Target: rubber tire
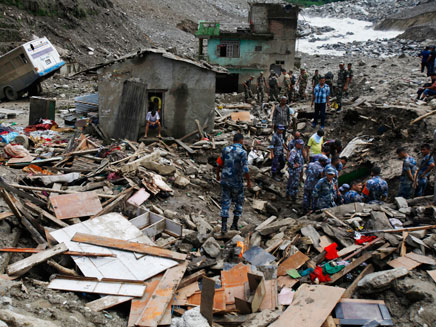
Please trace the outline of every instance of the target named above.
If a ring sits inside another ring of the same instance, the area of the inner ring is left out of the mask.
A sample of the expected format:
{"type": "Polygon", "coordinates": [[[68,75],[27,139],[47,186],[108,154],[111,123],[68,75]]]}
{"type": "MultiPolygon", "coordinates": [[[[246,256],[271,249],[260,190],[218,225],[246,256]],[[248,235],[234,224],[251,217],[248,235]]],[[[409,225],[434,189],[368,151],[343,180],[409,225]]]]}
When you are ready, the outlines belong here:
{"type": "Polygon", "coordinates": [[[18,94],[12,87],[8,86],[6,87],[5,87],[3,91],[6,99],[9,101],[14,101],[18,99],[18,94]]]}
{"type": "Polygon", "coordinates": [[[41,83],[36,83],[29,87],[28,92],[29,96],[38,96],[42,94],[42,88],[41,83]]]}

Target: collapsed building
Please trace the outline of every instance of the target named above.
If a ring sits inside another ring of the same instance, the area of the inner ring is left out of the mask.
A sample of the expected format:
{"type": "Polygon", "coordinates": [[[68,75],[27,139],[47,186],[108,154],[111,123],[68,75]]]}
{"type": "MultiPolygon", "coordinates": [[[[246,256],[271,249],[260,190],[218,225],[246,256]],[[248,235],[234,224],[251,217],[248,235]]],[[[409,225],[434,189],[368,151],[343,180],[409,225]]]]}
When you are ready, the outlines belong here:
{"type": "Polygon", "coordinates": [[[209,64],[179,57],[162,49],[153,49],[149,48],[123,57],[98,66],[99,114],[100,126],[109,137],[118,138],[125,138],[136,141],[139,135],[144,133],[146,122],[146,114],[154,97],[158,98],[160,105],[160,120],[164,134],[175,137],[182,137],[196,128],[196,119],[207,131],[213,128],[216,74],[226,73],[225,69],[209,65],[209,64]]]}
{"type": "Polygon", "coordinates": [[[250,7],[247,26],[234,28],[215,22],[200,22],[196,36],[199,40],[199,58],[204,59],[213,64],[217,64],[226,67],[230,74],[226,75],[217,75],[217,92],[236,92],[250,75],[257,74],[262,71],[273,70],[280,75],[281,69],[292,70],[296,61],[295,54],[299,7],[288,4],[261,2],[251,2],[250,7]]]}

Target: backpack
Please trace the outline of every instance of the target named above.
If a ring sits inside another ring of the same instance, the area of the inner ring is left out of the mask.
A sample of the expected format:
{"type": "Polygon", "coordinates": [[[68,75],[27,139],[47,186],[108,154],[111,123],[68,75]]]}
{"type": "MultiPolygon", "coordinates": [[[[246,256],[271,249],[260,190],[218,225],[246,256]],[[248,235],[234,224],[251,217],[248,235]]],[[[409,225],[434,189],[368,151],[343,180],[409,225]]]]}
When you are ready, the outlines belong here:
{"type": "Polygon", "coordinates": [[[325,78],[331,80],[333,80],[334,76],[332,72],[329,71],[329,72],[325,74],[325,78]]]}

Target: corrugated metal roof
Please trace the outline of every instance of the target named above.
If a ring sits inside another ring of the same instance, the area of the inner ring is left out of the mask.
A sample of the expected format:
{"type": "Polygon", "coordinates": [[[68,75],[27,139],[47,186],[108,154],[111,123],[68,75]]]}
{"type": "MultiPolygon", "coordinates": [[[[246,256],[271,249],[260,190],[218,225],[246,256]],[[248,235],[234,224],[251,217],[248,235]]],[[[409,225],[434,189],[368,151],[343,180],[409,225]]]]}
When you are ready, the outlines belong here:
{"type": "Polygon", "coordinates": [[[227,69],[221,66],[216,65],[212,65],[203,60],[199,61],[189,58],[184,58],[169,52],[162,48],[148,48],[139,50],[135,53],[131,53],[117,59],[112,60],[104,63],[99,64],[80,73],[92,71],[95,71],[104,67],[111,65],[115,63],[120,62],[138,57],[151,53],[155,54],[159,54],[164,57],[173,60],[187,63],[195,66],[202,69],[213,71],[217,73],[228,73],[227,69]]]}

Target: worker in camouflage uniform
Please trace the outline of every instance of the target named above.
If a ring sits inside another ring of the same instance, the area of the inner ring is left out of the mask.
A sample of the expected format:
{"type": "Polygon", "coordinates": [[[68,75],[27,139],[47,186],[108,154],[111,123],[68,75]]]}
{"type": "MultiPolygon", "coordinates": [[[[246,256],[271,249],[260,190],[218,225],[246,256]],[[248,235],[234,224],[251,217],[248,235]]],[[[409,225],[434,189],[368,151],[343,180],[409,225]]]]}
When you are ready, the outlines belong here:
{"type": "Polygon", "coordinates": [[[414,183],[417,166],[416,160],[408,154],[405,148],[399,148],[396,151],[399,159],[403,160],[402,174],[400,180],[400,187],[398,195],[400,197],[405,197],[403,198],[408,199],[412,196],[414,183]]]}
{"type": "Polygon", "coordinates": [[[288,73],[290,80],[290,89],[288,93],[288,102],[291,103],[294,99],[295,95],[295,91],[296,79],[295,75],[294,75],[292,70],[291,69],[288,73]]]}
{"type": "Polygon", "coordinates": [[[248,102],[249,99],[254,97],[251,89],[251,84],[254,78],[254,76],[250,76],[249,79],[242,83],[242,84],[244,88],[245,98],[245,102],[248,102]]]}
{"type": "Polygon", "coordinates": [[[291,92],[291,80],[289,75],[285,70],[282,71],[283,77],[283,87],[281,91],[284,96],[288,97],[288,104],[290,101],[289,95],[291,92]]]}
{"type": "Polygon", "coordinates": [[[297,196],[299,184],[302,177],[304,165],[304,158],[302,150],[305,142],[301,139],[297,139],[295,143],[295,147],[290,151],[288,159],[288,168],[289,176],[286,193],[286,198],[289,200],[295,201],[297,196]]]}
{"type": "Polygon", "coordinates": [[[315,88],[319,83],[321,78],[321,74],[320,76],[319,71],[320,70],[316,69],[313,77],[312,78],[312,94],[315,88]]]}
{"type": "Polygon", "coordinates": [[[279,101],[279,83],[277,75],[274,71],[271,71],[271,72],[270,76],[268,80],[268,84],[270,92],[269,97],[269,101],[279,101]]]}
{"type": "Polygon", "coordinates": [[[305,98],[305,93],[309,77],[308,73],[306,72],[305,68],[301,68],[300,73],[300,75],[298,79],[299,93],[299,98],[304,100],[305,98]]]}
{"type": "Polygon", "coordinates": [[[257,87],[256,85],[257,93],[257,98],[260,104],[262,104],[264,99],[265,88],[268,88],[265,77],[263,72],[260,72],[259,76],[257,78],[257,87]]]}
{"type": "Polygon", "coordinates": [[[328,158],[324,155],[320,155],[317,161],[311,162],[308,166],[306,170],[306,178],[304,186],[303,203],[303,208],[305,211],[314,210],[315,208],[312,195],[316,184],[323,176],[324,168],[328,163],[328,158]]]}
{"type": "Polygon", "coordinates": [[[251,184],[248,167],[247,154],[243,147],[243,135],[239,133],[234,136],[232,145],[225,147],[217,161],[216,179],[221,182],[221,188],[222,192],[221,199],[221,210],[222,226],[221,233],[227,233],[227,221],[229,216],[229,212],[232,202],[235,203],[234,216],[231,228],[233,230],[238,230],[238,222],[242,214],[244,195],[243,176],[247,181],[247,187],[251,189],[251,184]],[[222,177],[220,175],[222,169],[222,177]]]}
{"type": "Polygon", "coordinates": [[[285,167],[284,147],[285,141],[283,137],[283,133],[286,127],[282,125],[278,125],[275,133],[273,134],[270,146],[269,146],[272,162],[271,170],[272,176],[276,181],[280,181],[281,174],[281,170],[285,167]]]}
{"type": "Polygon", "coordinates": [[[380,167],[374,166],[371,170],[371,178],[366,182],[362,192],[365,202],[372,203],[379,203],[386,200],[388,195],[388,185],[386,181],[379,176],[381,172],[380,167]]]}
{"type": "Polygon", "coordinates": [[[342,109],[342,99],[344,94],[347,90],[349,81],[348,74],[344,67],[344,63],[342,61],[339,65],[339,68],[337,80],[336,101],[338,105],[337,113],[338,111],[339,113],[342,109]]]}
{"type": "Polygon", "coordinates": [[[336,172],[333,168],[329,168],[326,172],[326,177],[321,178],[315,186],[312,195],[315,203],[315,207],[318,209],[328,208],[336,206],[335,202],[335,198],[337,193],[335,182],[334,180],[336,172]]]}
{"type": "Polygon", "coordinates": [[[421,154],[424,156],[420,163],[419,168],[416,172],[414,176],[416,189],[415,194],[416,197],[424,195],[427,185],[429,177],[435,166],[435,162],[431,152],[431,148],[429,144],[421,144],[421,154]]]}
{"type": "Polygon", "coordinates": [[[360,193],[362,189],[362,183],[357,181],[353,181],[351,185],[351,189],[347,192],[345,193],[344,198],[344,203],[346,204],[358,202],[363,202],[363,198],[361,194],[360,193]]]}

